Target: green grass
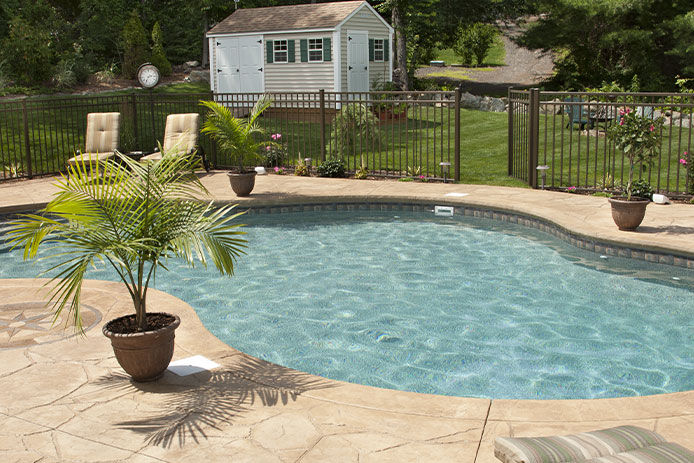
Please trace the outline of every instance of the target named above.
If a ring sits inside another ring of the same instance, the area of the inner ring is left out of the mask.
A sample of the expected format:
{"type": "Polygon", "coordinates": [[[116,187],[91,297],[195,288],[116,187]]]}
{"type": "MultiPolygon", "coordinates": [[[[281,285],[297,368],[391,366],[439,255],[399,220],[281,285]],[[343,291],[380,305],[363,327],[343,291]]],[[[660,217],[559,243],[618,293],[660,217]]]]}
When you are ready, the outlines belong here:
{"type": "MultiPolygon", "coordinates": [[[[506,52],[502,38],[498,36],[494,43],[488,52],[483,64],[485,66],[501,66],[505,65],[506,52]]],[[[446,65],[448,65],[460,63],[460,58],[449,48],[444,49],[436,49],[436,56],[435,60],[439,60],[444,61],[446,65]]]]}

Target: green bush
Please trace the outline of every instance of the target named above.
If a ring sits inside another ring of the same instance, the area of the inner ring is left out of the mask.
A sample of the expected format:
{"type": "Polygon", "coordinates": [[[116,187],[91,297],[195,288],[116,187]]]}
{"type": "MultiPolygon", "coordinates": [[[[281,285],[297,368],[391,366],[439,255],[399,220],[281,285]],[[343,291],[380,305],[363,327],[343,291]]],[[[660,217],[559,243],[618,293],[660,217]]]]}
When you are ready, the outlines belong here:
{"type": "Polygon", "coordinates": [[[654,190],[649,183],[649,182],[644,179],[640,179],[633,181],[631,189],[632,191],[632,196],[644,198],[651,200],[654,192],[654,190]]]}
{"type": "Polygon", "coordinates": [[[62,59],[56,66],[53,74],[52,81],[56,88],[61,89],[71,88],[76,85],[77,79],[74,70],[74,61],[69,59],[62,59]]]}
{"type": "Polygon", "coordinates": [[[20,17],[14,17],[9,24],[9,35],[2,40],[2,57],[9,75],[18,83],[30,85],[38,84],[46,81],[50,78],[52,70],[53,51],[51,49],[51,32],[35,25],[20,17]]]}
{"type": "Polygon", "coordinates": [[[478,66],[482,66],[487,53],[494,43],[499,32],[493,25],[480,23],[475,23],[469,26],[461,26],[458,32],[458,37],[452,48],[456,54],[460,57],[463,65],[471,65],[473,56],[475,57],[478,66]]]}
{"type": "Polygon", "coordinates": [[[317,167],[317,173],[319,177],[340,178],[345,178],[345,169],[344,165],[342,161],[337,159],[330,159],[325,161],[317,167]]]}
{"type": "Polygon", "coordinates": [[[158,68],[162,76],[169,76],[172,72],[172,67],[166,56],[163,44],[163,34],[159,22],[155,22],[152,32],[152,46],[151,63],[158,68]]]}
{"type": "Polygon", "coordinates": [[[354,103],[343,106],[335,118],[332,125],[332,144],[337,153],[339,158],[344,158],[345,156],[357,154],[357,147],[364,149],[373,144],[378,136],[378,121],[370,108],[363,104],[354,103]]]}
{"type": "Polygon", "coordinates": [[[123,57],[122,72],[124,77],[129,78],[135,78],[139,66],[148,61],[148,43],[146,33],[137,11],[133,10],[123,29],[122,36],[123,57]]]}

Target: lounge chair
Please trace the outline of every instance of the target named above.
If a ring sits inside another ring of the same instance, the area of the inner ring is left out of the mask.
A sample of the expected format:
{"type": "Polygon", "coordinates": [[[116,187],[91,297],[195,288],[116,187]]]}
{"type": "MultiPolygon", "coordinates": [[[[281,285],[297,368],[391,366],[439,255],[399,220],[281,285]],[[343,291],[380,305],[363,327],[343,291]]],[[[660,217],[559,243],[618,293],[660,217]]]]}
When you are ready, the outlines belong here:
{"type": "MultiPolygon", "coordinates": [[[[564,112],[568,115],[569,119],[566,127],[569,128],[570,126],[572,129],[574,124],[579,124],[579,127],[582,131],[588,122],[588,115],[586,110],[583,104],[576,105],[573,104],[569,105],[564,105],[564,112]]],[[[567,102],[582,102],[582,99],[579,97],[571,97],[564,101],[567,102]]]]}
{"type": "Polygon", "coordinates": [[[80,160],[93,162],[96,161],[105,161],[113,157],[117,149],[119,140],[120,118],[120,113],[116,112],[108,113],[88,113],[87,118],[86,139],[84,152],[78,152],[78,154],[67,161],[68,166],[74,168],[80,160]]]}
{"type": "MultiPolygon", "coordinates": [[[[205,170],[209,172],[210,168],[204,152],[197,146],[199,130],[199,121],[200,117],[198,113],[185,113],[181,114],[171,114],[167,116],[162,150],[167,153],[173,151],[185,154],[197,151],[201,157],[205,170]]],[[[157,161],[162,158],[162,152],[156,151],[153,153],[142,157],[139,162],[148,162],[157,161]]]]}
{"type": "Polygon", "coordinates": [[[516,438],[496,437],[494,455],[504,463],[569,463],[573,462],[592,463],[694,463],[694,452],[674,443],[668,443],[660,434],[635,426],[622,426],[613,428],[564,436],[554,436],[531,438],[516,438]]]}

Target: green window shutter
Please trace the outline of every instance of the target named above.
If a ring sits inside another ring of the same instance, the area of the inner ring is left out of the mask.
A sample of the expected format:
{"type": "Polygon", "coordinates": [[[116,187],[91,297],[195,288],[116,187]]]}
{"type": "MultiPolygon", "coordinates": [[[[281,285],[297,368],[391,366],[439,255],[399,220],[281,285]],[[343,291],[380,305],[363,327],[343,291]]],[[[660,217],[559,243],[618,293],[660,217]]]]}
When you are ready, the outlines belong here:
{"type": "Polygon", "coordinates": [[[323,38],[323,60],[326,61],[331,61],[331,38],[323,38]]]}
{"type": "Polygon", "coordinates": [[[384,42],[384,60],[385,62],[389,62],[390,58],[390,43],[389,39],[385,39],[384,42]]]}
{"type": "Polygon", "coordinates": [[[308,40],[306,39],[301,39],[300,42],[300,56],[301,62],[308,62],[308,40]]]}
{"type": "Polygon", "coordinates": [[[266,40],[266,59],[267,63],[273,63],[274,59],[273,60],[274,57],[273,52],[274,54],[273,41],[271,40],[266,40]]]}
{"type": "Polygon", "coordinates": [[[288,40],[288,62],[292,62],[291,63],[295,62],[295,40],[288,40]]]}
{"type": "Polygon", "coordinates": [[[368,45],[369,47],[369,61],[372,62],[374,61],[374,39],[369,39],[368,45]]]}

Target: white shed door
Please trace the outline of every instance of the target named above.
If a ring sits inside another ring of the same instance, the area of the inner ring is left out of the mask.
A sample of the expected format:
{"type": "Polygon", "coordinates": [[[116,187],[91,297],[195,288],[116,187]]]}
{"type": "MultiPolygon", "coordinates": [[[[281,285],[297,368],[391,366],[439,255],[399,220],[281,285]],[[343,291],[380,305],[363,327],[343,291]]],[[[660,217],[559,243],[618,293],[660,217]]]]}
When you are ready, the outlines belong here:
{"type": "Polygon", "coordinates": [[[237,93],[241,91],[240,78],[238,38],[216,38],[216,58],[218,85],[217,89],[218,93],[237,93]]]}
{"type": "Polygon", "coordinates": [[[218,76],[218,93],[259,93],[264,92],[262,36],[245,36],[238,37],[217,38],[216,47],[217,70],[218,76]]]}
{"type": "Polygon", "coordinates": [[[348,31],[348,50],[347,48],[348,67],[347,77],[348,83],[348,91],[353,92],[369,92],[369,85],[368,36],[368,32],[362,32],[348,31]]]}

